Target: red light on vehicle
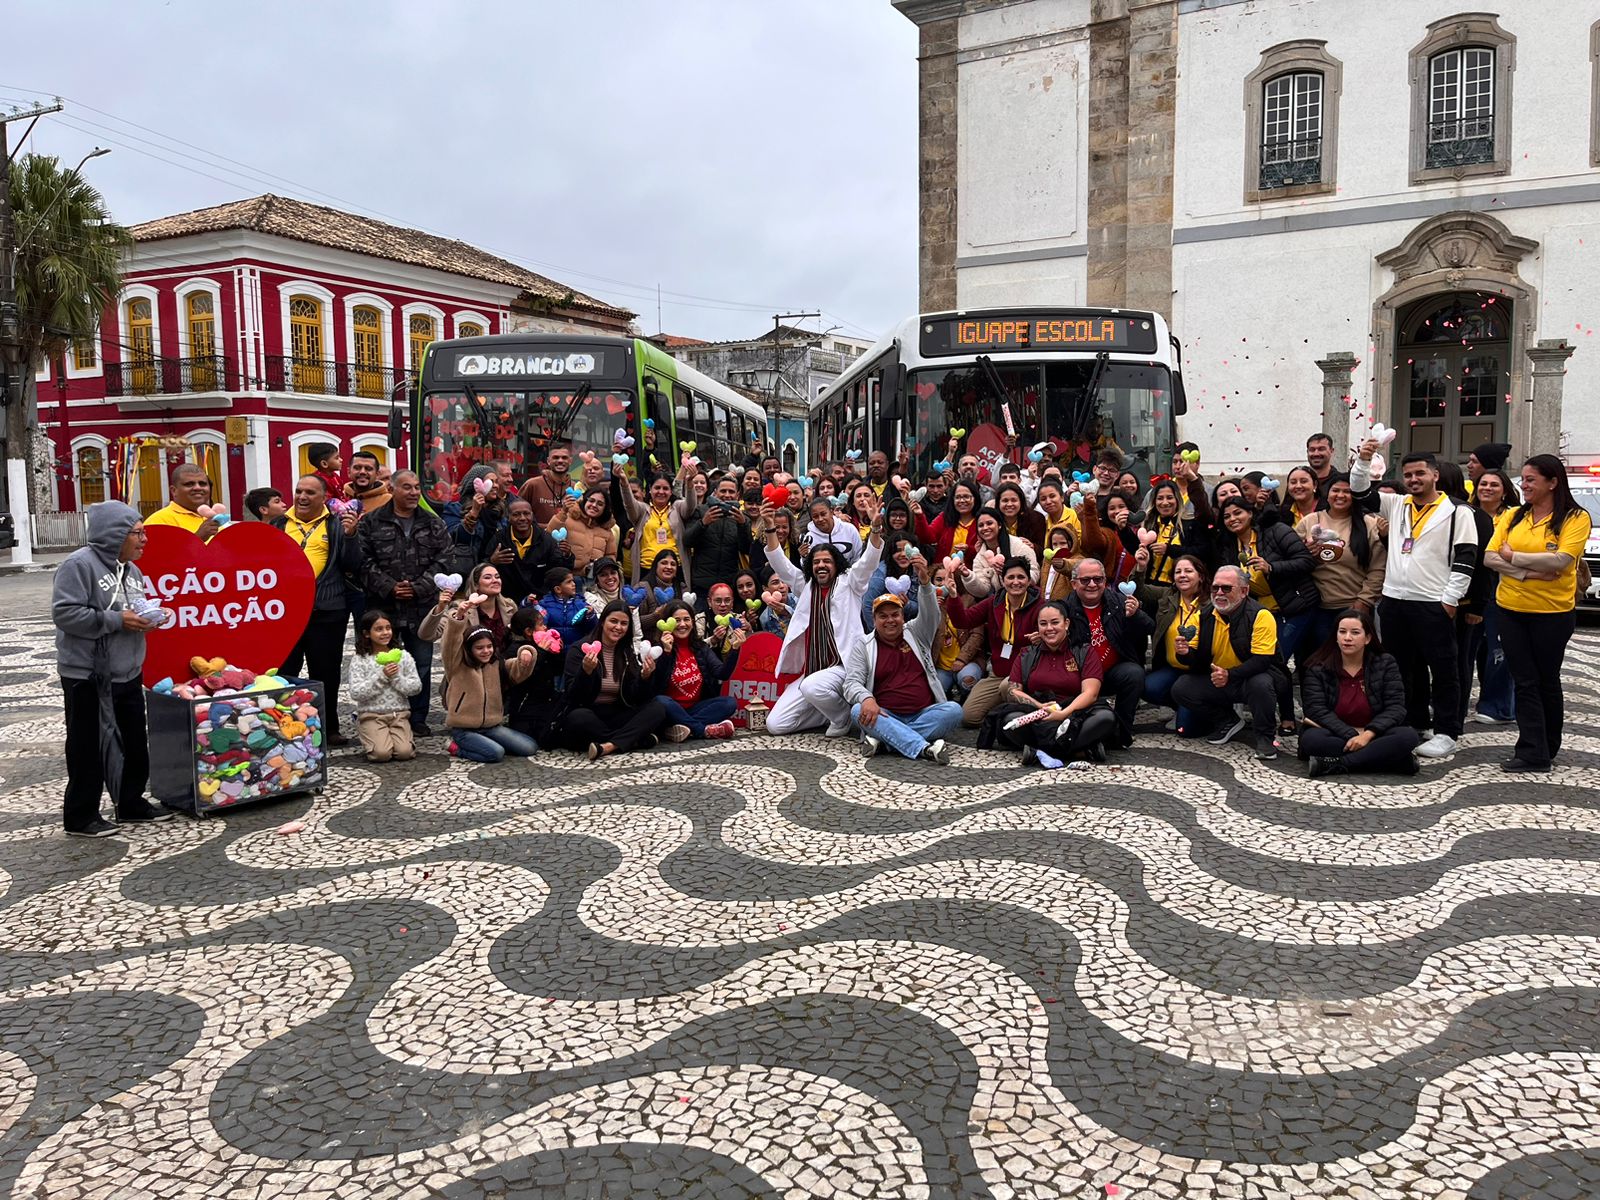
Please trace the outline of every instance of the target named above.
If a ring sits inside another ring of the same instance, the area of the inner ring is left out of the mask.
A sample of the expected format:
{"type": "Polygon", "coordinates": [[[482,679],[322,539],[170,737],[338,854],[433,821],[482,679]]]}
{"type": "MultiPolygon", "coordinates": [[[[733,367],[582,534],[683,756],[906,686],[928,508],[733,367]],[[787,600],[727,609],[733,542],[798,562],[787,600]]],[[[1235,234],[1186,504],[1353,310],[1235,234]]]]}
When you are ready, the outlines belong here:
{"type": "Polygon", "coordinates": [[[1588,464],[1587,472],[1592,475],[1600,476],[1600,462],[1588,464]]]}

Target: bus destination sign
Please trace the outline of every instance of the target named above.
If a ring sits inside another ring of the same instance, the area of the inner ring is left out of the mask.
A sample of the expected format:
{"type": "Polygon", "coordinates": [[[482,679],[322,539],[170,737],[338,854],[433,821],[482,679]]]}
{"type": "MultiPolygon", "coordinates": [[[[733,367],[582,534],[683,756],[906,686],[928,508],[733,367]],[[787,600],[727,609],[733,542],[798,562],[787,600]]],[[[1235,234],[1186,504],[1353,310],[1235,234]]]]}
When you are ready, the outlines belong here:
{"type": "Polygon", "coordinates": [[[580,351],[553,350],[545,347],[529,347],[507,350],[497,354],[486,354],[481,352],[459,353],[455,356],[455,375],[462,377],[486,376],[495,377],[536,377],[563,376],[587,378],[606,376],[607,356],[603,350],[586,348],[580,351]]]}
{"type": "Polygon", "coordinates": [[[924,356],[1030,351],[1050,352],[1091,351],[1154,354],[1157,348],[1155,324],[1148,316],[1126,316],[1082,311],[1052,310],[1036,312],[1012,312],[970,317],[955,316],[924,319],[921,332],[921,351],[924,356]]]}

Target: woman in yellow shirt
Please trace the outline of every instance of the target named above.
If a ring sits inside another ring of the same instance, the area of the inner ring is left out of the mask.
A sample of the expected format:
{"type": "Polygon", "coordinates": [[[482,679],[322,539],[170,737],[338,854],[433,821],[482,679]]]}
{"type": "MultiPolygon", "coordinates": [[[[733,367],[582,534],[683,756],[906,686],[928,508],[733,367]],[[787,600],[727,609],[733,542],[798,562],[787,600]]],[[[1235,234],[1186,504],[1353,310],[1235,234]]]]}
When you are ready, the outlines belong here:
{"type": "Polygon", "coordinates": [[[1577,565],[1591,532],[1591,518],[1572,496],[1562,461],[1554,455],[1534,455],[1521,468],[1523,504],[1501,514],[1485,556],[1485,565],[1500,575],[1495,601],[1500,609],[1499,637],[1513,678],[1519,735],[1512,759],[1501,766],[1506,772],[1548,772],[1560,745],[1564,716],[1561,672],[1565,650],[1576,626],[1577,565]]]}

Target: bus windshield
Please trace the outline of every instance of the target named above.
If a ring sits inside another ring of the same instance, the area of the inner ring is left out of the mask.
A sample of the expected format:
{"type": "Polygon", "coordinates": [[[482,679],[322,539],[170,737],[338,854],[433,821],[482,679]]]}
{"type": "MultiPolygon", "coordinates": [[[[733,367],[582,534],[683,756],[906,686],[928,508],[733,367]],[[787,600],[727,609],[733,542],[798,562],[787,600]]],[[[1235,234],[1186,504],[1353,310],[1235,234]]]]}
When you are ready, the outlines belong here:
{"type": "Polygon", "coordinates": [[[610,457],[614,433],[629,423],[630,390],[595,386],[584,396],[570,422],[566,421],[574,394],[584,385],[572,382],[555,388],[509,390],[489,384],[475,386],[469,391],[460,386],[424,393],[417,444],[428,449],[418,457],[423,493],[430,501],[444,503],[456,499],[461,478],[477,463],[509,461],[518,479],[532,473],[533,465],[543,460],[552,437],[558,435],[571,444],[574,456],[588,449],[603,458],[610,457]]]}
{"type": "Polygon", "coordinates": [[[950,428],[966,428],[966,449],[987,465],[1003,458],[1022,462],[1030,445],[1051,438],[1074,445],[1075,455],[1087,466],[1099,450],[1114,447],[1145,485],[1152,472],[1166,471],[1171,456],[1170,373],[1161,363],[1106,361],[1095,380],[1096,359],[1026,363],[995,358],[992,375],[977,364],[913,370],[907,380],[915,431],[909,438],[915,471],[925,475],[934,460],[943,459],[950,428]],[[1083,410],[1091,382],[1095,383],[1096,400],[1077,438],[1073,438],[1074,416],[1083,410]],[[1016,451],[1006,449],[1007,408],[1016,437],[1016,451]],[[1006,396],[997,396],[994,375],[1006,396]]]}

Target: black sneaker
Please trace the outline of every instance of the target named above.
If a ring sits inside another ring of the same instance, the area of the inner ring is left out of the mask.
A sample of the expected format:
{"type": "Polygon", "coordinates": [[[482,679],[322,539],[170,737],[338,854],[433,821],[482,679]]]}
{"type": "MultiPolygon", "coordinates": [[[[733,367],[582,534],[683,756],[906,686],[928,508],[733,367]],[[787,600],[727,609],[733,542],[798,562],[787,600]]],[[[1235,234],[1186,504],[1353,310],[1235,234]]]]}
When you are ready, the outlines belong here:
{"type": "Polygon", "coordinates": [[[327,740],[327,744],[329,748],[342,748],[350,745],[351,739],[341,733],[335,732],[328,735],[327,740]]]}
{"type": "Polygon", "coordinates": [[[1246,729],[1247,723],[1243,718],[1235,718],[1207,739],[1208,743],[1215,746],[1226,745],[1246,729]]]}
{"type": "Polygon", "coordinates": [[[1270,737],[1257,738],[1255,754],[1256,759],[1263,761],[1272,761],[1278,757],[1278,748],[1276,742],[1270,737]]]}
{"type": "Polygon", "coordinates": [[[1024,767],[1034,765],[1038,763],[1037,753],[1034,747],[1030,745],[1022,747],[1019,765],[1024,767]]]}
{"type": "Polygon", "coordinates": [[[1514,758],[1500,765],[1500,769],[1507,773],[1550,773],[1552,767],[1548,764],[1542,765],[1535,764],[1519,758],[1514,758]]]}
{"type": "Polygon", "coordinates": [[[437,736],[437,732],[425,723],[416,723],[414,722],[409,725],[414,738],[428,738],[437,736]]]}
{"type": "Polygon", "coordinates": [[[169,810],[146,804],[142,809],[137,809],[126,812],[119,811],[117,815],[117,823],[122,824],[163,822],[173,819],[175,814],[169,810]]]}
{"type": "Polygon", "coordinates": [[[79,829],[66,829],[65,834],[70,837],[91,838],[102,838],[112,836],[118,832],[118,826],[98,816],[87,825],[79,829]]]}
{"type": "Polygon", "coordinates": [[[1338,758],[1314,756],[1308,756],[1308,777],[1315,779],[1334,772],[1341,766],[1341,762],[1338,758]]]}

